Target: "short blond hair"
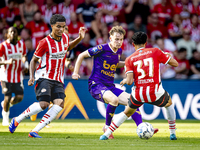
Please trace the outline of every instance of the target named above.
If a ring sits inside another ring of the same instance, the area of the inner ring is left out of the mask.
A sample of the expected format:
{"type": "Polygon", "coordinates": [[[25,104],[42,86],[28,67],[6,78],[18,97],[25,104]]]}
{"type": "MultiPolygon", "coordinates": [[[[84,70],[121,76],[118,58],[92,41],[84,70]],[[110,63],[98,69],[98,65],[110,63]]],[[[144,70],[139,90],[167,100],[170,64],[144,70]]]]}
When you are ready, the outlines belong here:
{"type": "Polygon", "coordinates": [[[124,37],[126,33],[126,31],[121,27],[123,26],[116,26],[112,27],[112,28],[109,32],[110,35],[112,35],[116,32],[122,34],[124,37]]]}

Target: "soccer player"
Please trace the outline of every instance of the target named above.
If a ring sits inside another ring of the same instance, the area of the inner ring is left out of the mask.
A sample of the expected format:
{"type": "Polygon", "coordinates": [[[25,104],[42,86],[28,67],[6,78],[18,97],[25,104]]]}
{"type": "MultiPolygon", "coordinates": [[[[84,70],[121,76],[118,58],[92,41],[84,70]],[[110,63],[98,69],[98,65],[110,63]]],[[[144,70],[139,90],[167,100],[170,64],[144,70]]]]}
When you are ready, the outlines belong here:
{"type": "Polygon", "coordinates": [[[69,37],[64,32],[66,20],[65,17],[59,14],[56,14],[51,17],[50,24],[51,22],[52,32],[48,36],[40,41],[38,46],[31,61],[30,66],[30,78],[27,85],[32,86],[35,80],[34,77],[34,72],[36,68],[39,58],[41,58],[41,61],[35,73],[36,80],[35,89],[36,96],[38,101],[29,106],[23,113],[16,117],[12,119],[11,123],[9,126],[9,132],[13,133],[21,121],[26,118],[38,113],[42,111],[48,107],[50,103],[50,101],[53,102],[53,106],[49,109],[43,117],[39,124],[30,132],[28,136],[36,138],[42,138],[38,134],[38,132],[52,121],[63,108],[64,104],[64,99],[65,97],[63,84],[64,76],[64,68],[66,55],[67,51],[71,50],[75,46],[85,37],[86,28],[81,27],[79,31],[79,37],[73,41],[69,42],[69,37]]]}
{"type": "Polygon", "coordinates": [[[160,71],[159,64],[161,63],[170,65],[174,67],[178,67],[178,62],[174,59],[173,59],[169,53],[165,53],[161,50],[157,48],[145,48],[146,43],[147,41],[147,37],[146,33],[142,32],[136,32],[132,38],[134,46],[136,51],[125,60],[126,72],[126,78],[121,81],[120,84],[123,85],[125,84],[132,85],[133,81],[135,85],[132,89],[132,92],[129,100],[128,101],[128,105],[125,109],[119,116],[116,120],[114,120],[107,130],[100,138],[100,140],[107,140],[110,134],[113,132],[129,117],[141,106],[145,103],[147,103],[161,107],[165,107],[166,109],[169,126],[170,132],[170,140],[176,140],[175,127],[175,112],[170,95],[163,89],[162,84],[160,78],[160,71]]]}
{"type": "MultiPolygon", "coordinates": [[[[9,108],[14,105],[22,101],[23,97],[23,93],[24,89],[23,84],[23,80],[22,69],[23,71],[22,64],[22,60],[25,64],[25,60],[26,50],[25,43],[21,41],[18,41],[18,33],[16,28],[12,27],[11,26],[8,30],[7,36],[7,40],[0,44],[0,54],[1,60],[0,64],[2,69],[3,69],[3,74],[1,74],[2,92],[4,95],[4,99],[1,103],[2,107],[2,118],[3,116],[2,125],[4,126],[8,126],[9,124],[9,108]],[[12,97],[12,93],[16,94],[12,97]]],[[[26,66],[28,70],[28,63],[26,66]]]]}
{"type": "MultiPolygon", "coordinates": [[[[84,58],[91,57],[93,56],[93,69],[88,81],[89,89],[90,94],[97,100],[98,100],[104,103],[108,103],[106,111],[106,122],[104,128],[103,126],[103,131],[107,130],[108,126],[110,125],[116,108],[117,108],[118,104],[125,105],[125,107],[128,103],[128,99],[131,95],[127,93],[120,89],[115,87],[114,82],[114,76],[117,67],[123,67],[124,65],[124,61],[119,61],[120,59],[120,55],[122,54],[122,50],[121,48],[123,41],[125,33],[125,30],[120,26],[116,26],[111,29],[109,33],[110,35],[110,42],[106,44],[96,46],[85,51],[80,54],[79,55],[75,64],[74,73],[72,74],[72,78],[77,80],[80,76],[78,73],[82,62],[84,58]]],[[[142,121],[141,115],[138,108],[136,113],[132,115],[132,119],[134,120],[137,125],[139,125],[142,121]]],[[[112,134],[109,138],[112,139],[114,138],[112,134]]]]}

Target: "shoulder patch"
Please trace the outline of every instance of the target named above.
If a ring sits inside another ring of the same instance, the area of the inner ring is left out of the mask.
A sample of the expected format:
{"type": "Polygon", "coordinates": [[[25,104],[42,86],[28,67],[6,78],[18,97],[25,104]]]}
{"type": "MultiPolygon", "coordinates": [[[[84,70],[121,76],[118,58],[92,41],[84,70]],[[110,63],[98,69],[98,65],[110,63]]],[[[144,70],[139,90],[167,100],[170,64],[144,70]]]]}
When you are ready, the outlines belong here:
{"type": "Polygon", "coordinates": [[[92,52],[95,53],[99,50],[97,49],[99,48],[95,47],[93,49],[92,47],[92,52]]]}

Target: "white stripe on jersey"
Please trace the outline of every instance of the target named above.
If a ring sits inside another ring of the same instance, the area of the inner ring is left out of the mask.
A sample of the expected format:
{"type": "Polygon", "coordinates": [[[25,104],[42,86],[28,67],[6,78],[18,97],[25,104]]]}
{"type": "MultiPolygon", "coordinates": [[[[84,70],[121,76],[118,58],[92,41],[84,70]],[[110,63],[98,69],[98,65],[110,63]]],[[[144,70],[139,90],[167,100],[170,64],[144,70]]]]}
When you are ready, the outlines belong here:
{"type": "MultiPolygon", "coordinates": [[[[62,64],[63,62],[64,61],[61,61],[61,65],[62,63],[61,68],[60,66],[59,71],[58,80],[62,79],[60,80],[63,82],[64,82],[63,77],[63,72],[62,65],[63,65],[65,65],[65,61],[64,62],[64,64],[62,64]],[[60,78],[61,79],[59,79],[59,78],[60,78]]],[[[63,38],[61,41],[62,51],[64,51],[64,49],[63,38]]],[[[64,33],[64,35],[65,35],[65,34],[64,33]]],[[[66,38],[67,40],[67,37],[66,38]]]]}
{"type": "Polygon", "coordinates": [[[143,96],[142,91],[143,93],[143,87],[140,87],[139,92],[140,97],[141,101],[141,102],[145,102],[143,96]]]}
{"type": "MultiPolygon", "coordinates": [[[[56,60],[56,66],[54,75],[53,80],[57,80],[59,81],[59,76],[58,79],[56,79],[57,74],[59,74],[59,72],[57,72],[59,60],[60,59],[56,60]]],[[[57,41],[55,41],[57,53],[59,53],[59,46],[57,41]]],[[[62,39],[61,40],[62,42],[62,39]]]]}
{"type": "Polygon", "coordinates": [[[158,84],[156,84],[155,87],[155,95],[158,91],[158,84]]]}
{"type": "Polygon", "coordinates": [[[150,92],[150,86],[147,86],[146,90],[146,94],[148,101],[148,102],[152,102],[149,94],[150,92]]]}
{"type": "MultiPolygon", "coordinates": [[[[52,53],[52,49],[49,41],[47,37],[45,38],[48,44],[49,50],[50,55],[52,53]]],[[[49,70],[48,70],[46,75],[47,75],[48,78],[51,68],[50,70],[51,67],[51,61],[50,57],[48,61],[49,63],[49,67],[48,65],[49,69],[49,70]]],[[[47,66],[46,65],[46,67],[47,67],[47,66]]]]}
{"type": "MultiPolygon", "coordinates": [[[[11,82],[13,82],[14,76],[14,69],[16,65],[15,63],[12,63],[11,77],[11,82]]],[[[11,44],[10,44],[12,52],[13,55],[15,53],[14,46],[11,44]]]]}

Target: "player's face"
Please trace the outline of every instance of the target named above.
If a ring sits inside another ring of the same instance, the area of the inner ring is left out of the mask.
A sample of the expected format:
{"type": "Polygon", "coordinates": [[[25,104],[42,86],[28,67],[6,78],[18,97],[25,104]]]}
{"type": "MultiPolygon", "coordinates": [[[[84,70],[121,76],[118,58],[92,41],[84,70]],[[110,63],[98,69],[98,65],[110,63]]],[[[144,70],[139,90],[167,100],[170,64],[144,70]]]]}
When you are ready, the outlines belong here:
{"type": "Polygon", "coordinates": [[[112,48],[117,49],[119,49],[122,45],[124,37],[123,34],[122,34],[115,32],[114,33],[114,34],[110,36],[110,43],[112,47],[112,48]]]}
{"type": "Polygon", "coordinates": [[[52,35],[56,37],[53,38],[56,38],[61,37],[65,29],[66,25],[66,23],[64,22],[55,22],[57,23],[51,26],[52,28],[52,35]]]}
{"type": "Polygon", "coordinates": [[[10,41],[16,41],[18,37],[18,34],[16,29],[12,27],[8,29],[8,33],[7,36],[9,40],[10,38],[10,41]]]}

